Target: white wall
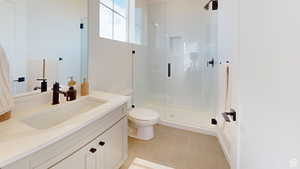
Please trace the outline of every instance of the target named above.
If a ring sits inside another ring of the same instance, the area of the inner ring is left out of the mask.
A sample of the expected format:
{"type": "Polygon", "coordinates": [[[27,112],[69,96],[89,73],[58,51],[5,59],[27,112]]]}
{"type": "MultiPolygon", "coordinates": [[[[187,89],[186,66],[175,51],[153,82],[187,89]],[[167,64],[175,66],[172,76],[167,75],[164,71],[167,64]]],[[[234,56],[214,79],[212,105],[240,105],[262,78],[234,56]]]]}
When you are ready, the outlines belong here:
{"type": "Polygon", "coordinates": [[[125,43],[99,38],[97,34],[94,35],[96,39],[96,43],[90,45],[90,48],[93,47],[93,53],[90,49],[89,68],[89,74],[91,86],[93,89],[105,91],[110,92],[119,92],[128,89],[132,89],[132,62],[131,45],[125,43]]]}
{"type": "MultiPolygon", "coordinates": [[[[89,72],[90,82],[93,89],[106,91],[109,92],[118,92],[130,89],[133,89],[133,78],[136,76],[135,98],[139,98],[140,103],[145,99],[146,93],[148,92],[147,83],[147,73],[146,69],[147,65],[148,49],[146,45],[147,43],[147,0],[140,0],[130,1],[131,7],[143,9],[141,19],[142,19],[141,28],[141,45],[133,44],[101,38],[98,36],[99,12],[97,0],[89,0],[89,26],[90,24],[89,33],[90,42],[89,51],[89,72]],[[133,49],[137,52],[133,57],[132,53],[133,49]],[[133,72],[134,61],[136,67],[134,68],[138,71],[133,72]],[[136,60],[132,60],[134,56],[136,60]]],[[[135,9],[130,11],[130,16],[129,21],[131,25],[129,27],[130,31],[129,34],[131,42],[135,42],[135,9]]]]}
{"type": "Polygon", "coordinates": [[[98,33],[99,13],[97,0],[89,0],[89,39],[89,79],[92,89],[100,90],[110,92],[119,92],[128,89],[132,89],[132,60],[131,45],[127,43],[121,42],[100,38],[98,33]]]}
{"type": "Polygon", "coordinates": [[[300,119],[299,109],[300,81],[298,75],[300,71],[299,63],[300,59],[299,42],[300,36],[299,32],[300,28],[299,11],[300,2],[293,0],[252,0],[250,1],[240,1],[240,47],[239,78],[238,78],[241,121],[241,162],[240,169],[288,169],[290,160],[292,165],[294,158],[298,159],[298,167],[293,167],[299,169],[300,151],[299,145],[300,139],[300,135],[298,131],[300,127],[299,119],[300,119]]]}

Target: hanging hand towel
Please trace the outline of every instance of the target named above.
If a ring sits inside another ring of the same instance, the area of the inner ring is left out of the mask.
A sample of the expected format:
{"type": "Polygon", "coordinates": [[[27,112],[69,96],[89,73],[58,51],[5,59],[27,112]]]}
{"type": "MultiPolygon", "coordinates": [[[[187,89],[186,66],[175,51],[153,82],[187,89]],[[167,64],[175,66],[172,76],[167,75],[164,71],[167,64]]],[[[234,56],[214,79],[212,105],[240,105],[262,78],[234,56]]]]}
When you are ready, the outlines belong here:
{"type": "Polygon", "coordinates": [[[0,45],[0,121],[1,119],[1,115],[6,117],[11,115],[9,115],[14,105],[13,97],[11,93],[9,75],[9,66],[8,61],[3,48],[0,45]]]}

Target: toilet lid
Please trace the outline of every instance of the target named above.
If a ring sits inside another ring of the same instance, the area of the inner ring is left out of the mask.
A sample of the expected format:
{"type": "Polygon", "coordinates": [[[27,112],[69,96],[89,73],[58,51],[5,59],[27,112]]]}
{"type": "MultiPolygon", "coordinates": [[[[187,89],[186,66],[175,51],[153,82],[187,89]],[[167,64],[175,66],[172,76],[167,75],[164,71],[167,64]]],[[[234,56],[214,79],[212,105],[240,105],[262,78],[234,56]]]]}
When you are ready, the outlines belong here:
{"type": "Polygon", "coordinates": [[[155,120],[159,118],[159,114],[157,112],[150,109],[138,108],[133,109],[130,113],[129,112],[130,117],[134,118],[134,119],[147,121],[148,120],[155,120]]]}

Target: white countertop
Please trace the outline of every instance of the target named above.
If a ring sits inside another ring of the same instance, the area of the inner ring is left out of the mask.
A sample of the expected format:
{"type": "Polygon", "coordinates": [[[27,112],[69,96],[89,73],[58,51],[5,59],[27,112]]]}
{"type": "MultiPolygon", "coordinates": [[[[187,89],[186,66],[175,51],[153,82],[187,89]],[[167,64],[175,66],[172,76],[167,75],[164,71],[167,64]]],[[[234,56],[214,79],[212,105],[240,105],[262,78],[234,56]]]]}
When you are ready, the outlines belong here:
{"type": "MultiPolygon", "coordinates": [[[[98,92],[92,92],[91,96],[108,101],[94,110],[87,113],[81,114],[71,119],[66,121],[62,124],[48,129],[42,130],[34,129],[20,121],[28,112],[37,111],[45,108],[45,105],[34,110],[32,108],[29,110],[19,108],[13,115],[11,119],[7,121],[0,124],[0,168],[5,166],[32,154],[74,133],[84,127],[101,118],[118,107],[129,101],[129,97],[111,94],[97,91],[98,92]]],[[[47,106],[51,106],[50,104],[47,106]]]]}

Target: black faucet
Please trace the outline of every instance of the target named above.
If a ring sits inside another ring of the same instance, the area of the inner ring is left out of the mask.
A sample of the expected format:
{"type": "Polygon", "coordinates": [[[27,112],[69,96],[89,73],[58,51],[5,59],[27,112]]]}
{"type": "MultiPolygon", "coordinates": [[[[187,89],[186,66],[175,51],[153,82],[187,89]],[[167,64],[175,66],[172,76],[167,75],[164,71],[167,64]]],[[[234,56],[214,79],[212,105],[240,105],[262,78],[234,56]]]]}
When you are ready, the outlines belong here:
{"type": "Polygon", "coordinates": [[[67,92],[60,91],[60,86],[58,82],[56,82],[53,86],[53,92],[52,105],[56,105],[60,103],[59,98],[59,94],[63,94],[66,98],[67,96],[67,92]]]}

